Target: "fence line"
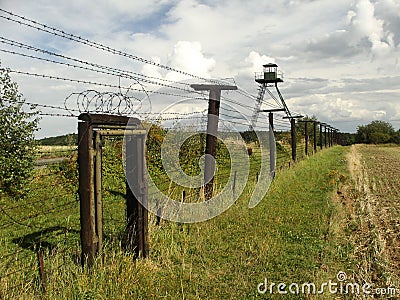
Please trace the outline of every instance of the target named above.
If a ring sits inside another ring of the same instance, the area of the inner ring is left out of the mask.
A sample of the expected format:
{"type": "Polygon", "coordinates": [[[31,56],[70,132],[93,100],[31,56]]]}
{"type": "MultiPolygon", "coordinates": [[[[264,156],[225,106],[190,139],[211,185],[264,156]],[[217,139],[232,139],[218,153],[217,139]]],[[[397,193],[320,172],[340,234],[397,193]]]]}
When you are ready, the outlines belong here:
{"type": "MultiPolygon", "coordinates": [[[[148,76],[127,70],[95,63],[57,53],[4,37],[0,37],[0,43],[12,49],[0,49],[5,54],[76,70],[86,71],[108,76],[104,81],[82,79],[81,74],[74,78],[44,74],[11,68],[0,70],[40,79],[40,78],[102,88],[114,88],[111,92],[88,90],[71,94],[61,101],[60,105],[1,99],[11,105],[16,104],[28,106],[27,110],[38,111],[39,116],[65,118],[77,118],[80,112],[103,113],[111,111],[107,106],[109,100],[113,105],[114,96],[117,101],[125,100],[126,110],[121,109],[114,110],[118,115],[138,116],[146,122],[155,123],[165,131],[171,130],[168,124],[195,120],[199,122],[198,131],[204,133],[207,116],[208,95],[190,88],[190,83],[176,82],[162,78],[148,76]],[[190,103],[194,110],[189,112],[169,111],[142,111],[132,104],[141,103],[150,98],[153,97],[160,96],[190,103]],[[121,85],[121,78],[132,80],[132,85],[121,85]],[[49,58],[33,55],[31,52],[49,56],[49,58]],[[94,110],[89,105],[100,101],[94,110]],[[109,84],[109,77],[115,80],[116,84],[109,84]],[[132,95],[127,93],[136,93],[143,97],[132,95]],[[20,51],[30,51],[28,55],[20,51]]],[[[62,242],[68,243],[71,239],[78,240],[78,214],[77,181],[76,174],[67,174],[73,182],[68,184],[61,171],[46,169],[48,173],[36,171],[35,176],[26,184],[29,191],[27,198],[1,205],[0,230],[5,233],[5,242],[16,250],[1,256],[2,265],[13,271],[4,272],[0,280],[0,289],[9,290],[22,286],[29,285],[37,278],[35,248],[57,248],[60,254],[71,260],[71,248],[63,248],[62,242]],[[52,235],[52,231],[64,230],[73,232],[73,237],[66,235],[62,241],[53,242],[46,239],[46,235],[52,235]],[[8,282],[20,275],[26,276],[26,280],[10,287],[8,282]],[[74,218],[71,226],[65,224],[74,218]]],[[[222,80],[207,79],[163,65],[151,61],[77,36],[15,14],[0,8],[2,19],[9,22],[88,46],[111,54],[128,58],[140,63],[148,64],[187,76],[201,83],[227,84],[222,80]]],[[[276,171],[293,166],[295,161],[306,158],[306,147],[310,155],[316,152],[305,140],[305,133],[297,122],[297,133],[293,136],[289,120],[282,120],[283,114],[275,113],[273,117],[277,151],[276,158],[276,171]],[[292,157],[294,148],[296,156],[292,157]],[[295,136],[296,143],[292,143],[295,136]]],[[[220,118],[221,123],[228,123],[244,136],[249,125],[257,97],[239,87],[236,91],[221,95],[220,118]]],[[[104,174],[105,180],[114,179],[118,188],[110,189],[104,182],[105,198],[104,202],[106,213],[102,221],[112,229],[108,229],[111,236],[123,228],[124,210],[116,211],[112,205],[121,203],[123,198],[124,177],[122,162],[120,158],[119,181],[112,177],[116,175],[109,170],[104,174]]],[[[201,188],[187,188],[191,181],[177,184],[159,174],[156,183],[163,194],[188,202],[199,201],[201,188]]],[[[215,178],[215,191],[219,192],[221,187],[232,175],[236,179],[231,191],[234,193],[236,181],[240,179],[235,171],[247,165],[243,162],[227,168],[227,161],[221,158],[215,178]]],[[[326,124],[320,124],[315,136],[309,138],[309,143],[317,141],[317,151],[335,144],[334,136],[326,124]]],[[[256,182],[260,179],[259,160],[261,156],[256,153],[257,140],[250,140],[246,145],[250,161],[254,165],[249,174],[249,179],[256,182]]],[[[72,164],[76,163],[77,149],[51,152],[38,150],[37,155],[69,154],[72,164]]],[[[267,117],[261,114],[254,129],[260,131],[268,131],[271,127],[267,117]]],[[[271,99],[263,99],[262,104],[270,108],[282,108],[278,100],[267,88],[271,99]]],[[[156,193],[149,191],[148,197],[156,197],[156,193]]],[[[45,254],[45,258],[53,255],[50,250],[45,254]]],[[[104,151],[110,151],[116,145],[112,145],[104,151]]],[[[55,268],[60,268],[65,264],[61,263],[55,268]]]]}

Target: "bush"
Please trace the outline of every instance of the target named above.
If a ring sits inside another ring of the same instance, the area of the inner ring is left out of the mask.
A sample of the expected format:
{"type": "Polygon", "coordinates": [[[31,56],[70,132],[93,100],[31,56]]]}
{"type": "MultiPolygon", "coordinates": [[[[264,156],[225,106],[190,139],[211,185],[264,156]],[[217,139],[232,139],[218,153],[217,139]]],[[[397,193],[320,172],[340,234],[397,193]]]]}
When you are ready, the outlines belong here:
{"type": "Polygon", "coordinates": [[[34,133],[38,128],[38,112],[34,106],[27,105],[18,90],[17,84],[11,80],[8,70],[4,69],[0,67],[0,193],[5,193],[11,196],[23,195],[23,185],[25,181],[32,173],[35,161],[35,144],[34,133]]]}

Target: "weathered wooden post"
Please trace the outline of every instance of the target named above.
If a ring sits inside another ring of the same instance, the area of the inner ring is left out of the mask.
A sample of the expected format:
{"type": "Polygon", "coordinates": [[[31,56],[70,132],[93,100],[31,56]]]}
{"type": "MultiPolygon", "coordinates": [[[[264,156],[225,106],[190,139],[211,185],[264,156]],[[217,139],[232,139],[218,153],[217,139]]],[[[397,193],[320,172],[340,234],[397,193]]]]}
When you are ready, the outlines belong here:
{"type": "Polygon", "coordinates": [[[82,257],[80,258],[83,266],[86,262],[89,268],[92,266],[97,252],[101,250],[103,242],[103,220],[102,197],[102,136],[121,136],[125,134],[128,122],[130,122],[129,127],[134,129],[128,134],[127,165],[127,174],[134,177],[133,181],[136,188],[134,195],[127,184],[127,217],[128,221],[127,230],[131,237],[138,240],[131,244],[141,256],[146,256],[148,252],[147,235],[147,211],[141,204],[147,205],[147,186],[144,179],[144,149],[145,131],[141,130],[137,130],[140,120],[122,116],[118,116],[99,114],[82,113],[78,119],[83,122],[78,122],[78,154],[80,213],[82,257]],[[135,202],[135,195],[139,197],[140,203],[135,202]],[[131,149],[134,156],[129,157],[130,151],[131,149]],[[134,233],[128,230],[134,228],[134,233]]]}
{"type": "Polygon", "coordinates": [[[97,132],[93,132],[94,138],[95,162],[95,187],[94,185],[95,191],[95,220],[96,218],[95,227],[95,231],[97,235],[98,242],[96,251],[100,251],[102,249],[103,241],[103,215],[102,192],[102,147],[101,134],[97,132]]]}
{"type": "Polygon", "coordinates": [[[128,183],[126,185],[126,203],[127,207],[126,214],[127,219],[126,236],[127,241],[126,248],[136,254],[136,257],[140,257],[144,258],[148,257],[149,252],[148,237],[148,212],[146,208],[148,202],[147,193],[147,183],[144,176],[145,166],[144,162],[145,136],[144,134],[138,134],[134,135],[126,135],[126,174],[128,183]]]}
{"type": "Polygon", "coordinates": [[[46,281],[45,270],[44,266],[43,253],[42,249],[38,249],[37,253],[38,263],[39,279],[40,277],[42,291],[45,293],[46,293],[46,281]]]}
{"type": "Polygon", "coordinates": [[[87,261],[88,267],[92,266],[97,250],[97,245],[98,239],[96,235],[95,220],[95,214],[94,169],[93,129],[92,125],[88,122],[78,122],[78,139],[79,143],[78,150],[79,178],[80,213],[82,254],[81,261],[83,266],[87,261]]]}
{"type": "Polygon", "coordinates": [[[205,159],[204,178],[204,195],[206,201],[212,198],[213,192],[213,183],[215,168],[215,161],[218,129],[219,113],[221,93],[222,90],[237,90],[237,86],[223,85],[192,84],[191,86],[194,90],[198,91],[202,91],[209,90],[209,96],[208,119],[207,127],[205,159]]]}

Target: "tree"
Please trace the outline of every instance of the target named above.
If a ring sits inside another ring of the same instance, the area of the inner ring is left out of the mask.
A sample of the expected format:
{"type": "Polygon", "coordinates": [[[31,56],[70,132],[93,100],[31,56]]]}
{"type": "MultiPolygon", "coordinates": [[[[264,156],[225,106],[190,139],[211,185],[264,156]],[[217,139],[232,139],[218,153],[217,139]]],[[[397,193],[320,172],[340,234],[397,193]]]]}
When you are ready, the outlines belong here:
{"type": "Polygon", "coordinates": [[[35,106],[25,104],[26,100],[22,98],[22,94],[18,90],[18,85],[11,80],[8,70],[0,66],[0,193],[5,193],[15,197],[23,194],[23,185],[25,181],[32,173],[35,160],[35,141],[34,134],[38,127],[39,117],[35,106]]]}
{"type": "Polygon", "coordinates": [[[357,131],[356,141],[359,143],[376,144],[380,144],[392,142],[395,136],[395,131],[393,127],[390,123],[383,121],[372,121],[369,125],[358,126],[357,131]]]}

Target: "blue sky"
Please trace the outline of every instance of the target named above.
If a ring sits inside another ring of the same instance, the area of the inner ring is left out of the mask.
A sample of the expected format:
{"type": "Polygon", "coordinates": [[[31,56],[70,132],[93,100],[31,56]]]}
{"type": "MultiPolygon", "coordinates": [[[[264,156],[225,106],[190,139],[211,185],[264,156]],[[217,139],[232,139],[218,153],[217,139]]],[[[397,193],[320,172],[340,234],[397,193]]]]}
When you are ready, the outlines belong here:
{"type": "MultiPolygon", "coordinates": [[[[198,75],[210,78],[235,78],[235,82],[250,93],[257,95],[257,85],[254,81],[254,72],[260,71],[263,63],[275,61],[285,74],[285,82],[279,85],[290,109],[304,114],[313,115],[343,131],[356,131],[356,126],[377,119],[391,122],[396,129],[400,129],[400,55],[400,0],[332,0],[224,1],[198,1],[194,0],[178,1],[153,0],[145,1],[102,0],[98,1],[0,0],[0,7],[15,13],[136,55],[198,75]]],[[[16,25],[1,19],[1,36],[88,61],[123,68],[148,75],[174,80],[184,79],[171,72],[97,51],[79,44],[67,41],[16,25]]],[[[45,104],[62,105],[67,95],[85,88],[71,83],[40,80],[13,75],[25,97],[31,101],[45,104]]],[[[99,80],[103,79],[50,64],[21,58],[0,52],[1,65],[13,69],[99,80]]],[[[48,136],[76,131],[76,120],[67,120],[47,117],[42,120],[39,136],[48,136]]],[[[161,103],[152,103],[154,109],[162,109],[161,103]]],[[[0,49],[10,49],[1,43],[0,49]]]]}

